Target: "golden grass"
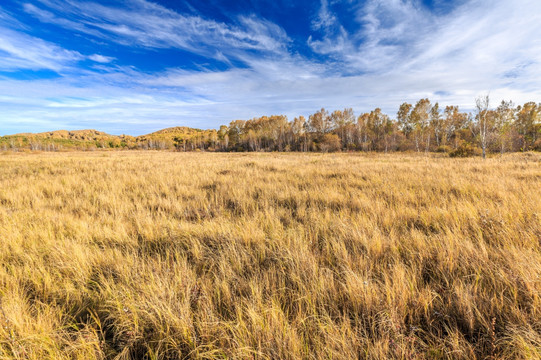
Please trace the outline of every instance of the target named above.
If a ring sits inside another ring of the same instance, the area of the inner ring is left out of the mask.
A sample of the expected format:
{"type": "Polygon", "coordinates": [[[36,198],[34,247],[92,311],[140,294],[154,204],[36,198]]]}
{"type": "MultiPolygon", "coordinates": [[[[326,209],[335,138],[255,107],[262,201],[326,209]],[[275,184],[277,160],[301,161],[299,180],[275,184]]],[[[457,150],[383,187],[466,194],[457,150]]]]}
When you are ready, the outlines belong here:
{"type": "Polygon", "coordinates": [[[424,359],[541,358],[541,156],[537,154],[513,155],[485,160],[436,158],[411,155],[309,154],[253,154],[121,152],[116,153],[14,154],[0,156],[0,359],[178,359],[189,358],[320,359],[424,359]]]}

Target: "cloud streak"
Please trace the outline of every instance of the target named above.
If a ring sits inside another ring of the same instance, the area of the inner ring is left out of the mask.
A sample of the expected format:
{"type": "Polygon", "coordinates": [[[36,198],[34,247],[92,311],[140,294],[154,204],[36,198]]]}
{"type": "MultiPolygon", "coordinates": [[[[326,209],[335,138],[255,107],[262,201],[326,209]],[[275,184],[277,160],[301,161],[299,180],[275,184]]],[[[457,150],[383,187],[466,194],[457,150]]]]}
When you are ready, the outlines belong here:
{"type": "Polygon", "coordinates": [[[35,37],[27,35],[21,32],[11,30],[0,26],[0,70],[5,71],[12,71],[24,69],[38,70],[43,69],[47,69],[57,71],[69,64],[82,60],[83,56],[79,53],[75,51],[70,51],[51,43],[35,37]]]}
{"type": "Polygon", "coordinates": [[[165,48],[178,48],[209,57],[215,57],[218,52],[222,56],[234,56],[239,51],[261,51],[267,53],[281,53],[286,51],[289,38],[281,27],[267,20],[245,15],[238,16],[235,24],[228,24],[199,16],[181,14],[157,4],[142,0],[136,0],[125,3],[123,7],[112,7],[90,2],[71,1],[41,0],[42,6],[46,6],[48,11],[31,4],[24,4],[25,11],[42,21],[93,36],[97,36],[124,45],[158,49],[165,48]],[[56,11],[63,16],[55,16],[51,11],[56,11]]]}
{"type": "Polygon", "coordinates": [[[102,63],[104,64],[109,63],[115,60],[115,58],[101,55],[99,54],[94,54],[87,57],[91,60],[95,62],[102,63]]]}

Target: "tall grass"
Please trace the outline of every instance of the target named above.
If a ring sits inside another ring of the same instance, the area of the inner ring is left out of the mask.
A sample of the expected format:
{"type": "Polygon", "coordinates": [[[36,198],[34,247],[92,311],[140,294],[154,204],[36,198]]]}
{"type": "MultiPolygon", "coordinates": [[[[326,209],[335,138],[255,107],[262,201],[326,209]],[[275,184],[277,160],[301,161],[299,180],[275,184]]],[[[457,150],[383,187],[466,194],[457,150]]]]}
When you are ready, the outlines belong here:
{"type": "Polygon", "coordinates": [[[0,156],[0,359],[182,359],[187,358],[332,359],[494,359],[498,358],[541,359],[541,155],[513,155],[490,159],[452,159],[410,155],[286,154],[230,154],[130,152],[122,153],[13,154],[0,156]]]}

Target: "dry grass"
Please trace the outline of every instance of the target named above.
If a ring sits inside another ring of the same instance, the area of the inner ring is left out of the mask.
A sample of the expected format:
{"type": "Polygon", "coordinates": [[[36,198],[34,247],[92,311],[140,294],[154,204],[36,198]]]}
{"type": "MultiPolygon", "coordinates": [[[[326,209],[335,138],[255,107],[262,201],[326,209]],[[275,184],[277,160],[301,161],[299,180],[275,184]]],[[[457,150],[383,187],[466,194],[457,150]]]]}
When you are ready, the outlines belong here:
{"type": "Polygon", "coordinates": [[[541,358],[541,155],[510,155],[503,158],[460,160],[409,155],[283,154],[218,154],[127,152],[121,153],[17,154],[0,156],[0,359],[147,359],[218,358],[446,359],[541,358]]]}

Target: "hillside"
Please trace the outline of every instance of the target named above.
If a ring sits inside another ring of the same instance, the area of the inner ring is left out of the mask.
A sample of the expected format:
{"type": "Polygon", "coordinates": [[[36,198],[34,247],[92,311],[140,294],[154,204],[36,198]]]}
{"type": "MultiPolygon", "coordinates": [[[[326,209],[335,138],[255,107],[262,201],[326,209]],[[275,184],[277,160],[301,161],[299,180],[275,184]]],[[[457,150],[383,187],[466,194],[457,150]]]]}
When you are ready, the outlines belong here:
{"type": "Polygon", "coordinates": [[[116,135],[107,134],[107,133],[92,129],[87,129],[83,130],[74,130],[70,131],[66,130],[60,130],[47,132],[37,133],[26,133],[16,134],[13,136],[21,136],[41,138],[50,139],[60,139],[85,140],[98,140],[105,137],[116,137],[116,135]]]}
{"type": "Polygon", "coordinates": [[[128,146],[129,142],[136,143],[133,137],[124,135],[118,136],[91,129],[84,130],[75,130],[71,131],[65,130],[61,130],[38,133],[22,133],[0,137],[0,150],[19,150],[23,149],[53,151],[64,150],[84,150],[100,148],[111,148],[124,146],[128,146]]]}
{"type": "Polygon", "coordinates": [[[181,134],[190,134],[199,133],[203,131],[204,130],[199,129],[181,126],[176,126],[178,127],[172,127],[163,129],[143,136],[173,136],[181,134]]]}
{"type": "Polygon", "coordinates": [[[201,148],[209,148],[213,141],[215,144],[217,139],[216,130],[203,130],[194,128],[180,127],[172,127],[160,130],[149,134],[138,136],[136,140],[138,148],[157,149],[169,149],[176,148],[184,150],[193,150],[201,148]]]}

